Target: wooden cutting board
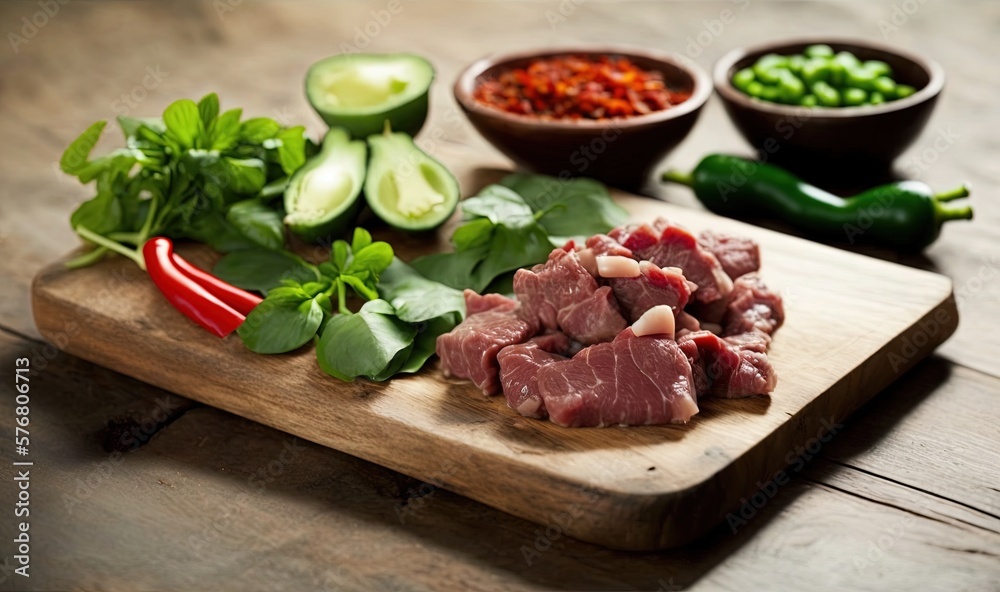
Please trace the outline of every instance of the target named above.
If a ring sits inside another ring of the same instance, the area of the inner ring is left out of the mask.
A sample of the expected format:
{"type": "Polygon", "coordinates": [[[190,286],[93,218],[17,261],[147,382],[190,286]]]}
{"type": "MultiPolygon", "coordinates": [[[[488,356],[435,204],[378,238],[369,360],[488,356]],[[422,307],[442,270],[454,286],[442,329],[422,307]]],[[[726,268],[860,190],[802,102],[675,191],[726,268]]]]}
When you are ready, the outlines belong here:
{"type": "MultiPolygon", "coordinates": [[[[780,380],[772,397],[701,401],[701,411],[688,425],[568,430],[545,421],[522,418],[499,397],[486,398],[468,382],[445,379],[435,365],[417,375],[379,384],[362,380],[345,384],[319,371],[311,345],[291,354],[264,357],[247,351],[236,336],[218,340],[177,313],[133,263],[117,258],[83,270],[67,271],[59,261],[40,272],[33,285],[33,311],[38,329],[49,341],[72,354],[190,398],[390,468],[541,524],[536,541],[527,541],[522,553],[544,552],[550,542],[564,534],[614,548],[644,550],[682,546],[725,520],[734,525],[781,490],[782,472],[793,472],[800,452],[815,453],[838,423],[952,335],[958,321],[951,281],[943,276],[873,259],[689,209],[622,193],[615,196],[637,222],[661,215],[697,231],[708,228],[750,235],[761,244],[764,280],[784,295],[787,317],[769,353],[780,380]]],[[[413,237],[389,237],[403,259],[430,248],[413,237]]],[[[209,266],[215,255],[203,247],[193,246],[179,251],[196,262],[209,266]]],[[[462,179],[467,195],[483,184],[487,171],[472,171],[462,179]]]]}

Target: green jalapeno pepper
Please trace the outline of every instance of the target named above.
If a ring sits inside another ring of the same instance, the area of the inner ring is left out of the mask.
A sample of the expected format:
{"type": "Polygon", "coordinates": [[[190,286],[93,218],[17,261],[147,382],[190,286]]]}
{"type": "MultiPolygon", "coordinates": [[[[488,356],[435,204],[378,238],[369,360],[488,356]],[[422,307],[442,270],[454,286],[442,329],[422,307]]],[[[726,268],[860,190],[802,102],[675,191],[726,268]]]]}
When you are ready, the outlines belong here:
{"type": "Polygon", "coordinates": [[[808,233],[827,238],[841,238],[853,243],[861,241],[886,245],[901,249],[921,250],[936,240],[944,223],[950,220],[971,219],[974,214],[970,206],[950,206],[947,202],[969,196],[966,185],[945,193],[935,193],[924,183],[917,181],[902,181],[875,187],[853,197],[842,198],[806,183],[780,167],[733,156],[716,154],[705,157],[690,174],[674,171],[665,172],[662,180],[691,186],[699,200],[713,212],[732,217],[771,215],[808,233]]]}

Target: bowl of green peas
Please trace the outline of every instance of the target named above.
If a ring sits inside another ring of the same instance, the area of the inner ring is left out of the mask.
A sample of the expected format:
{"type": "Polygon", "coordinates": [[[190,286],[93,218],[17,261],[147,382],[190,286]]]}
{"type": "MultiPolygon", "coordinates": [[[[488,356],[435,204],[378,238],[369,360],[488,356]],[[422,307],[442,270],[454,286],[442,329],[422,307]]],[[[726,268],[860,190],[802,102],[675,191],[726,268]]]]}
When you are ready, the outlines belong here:
{"type": "Polygon", "coordinates": [[[732,51],[719,61],[714,72],[714,83],[728,114],[740,132],[760,153],[761,158],[781,163],[793,169],[825,171],[842,175],[845,166],[859,172],[888,170],[893,160],[917,139],[929,119],[944,83],[944,72],[936,62],[913,53],[873,42],[850,39],[806,39],[771,43],[732,51]]]}

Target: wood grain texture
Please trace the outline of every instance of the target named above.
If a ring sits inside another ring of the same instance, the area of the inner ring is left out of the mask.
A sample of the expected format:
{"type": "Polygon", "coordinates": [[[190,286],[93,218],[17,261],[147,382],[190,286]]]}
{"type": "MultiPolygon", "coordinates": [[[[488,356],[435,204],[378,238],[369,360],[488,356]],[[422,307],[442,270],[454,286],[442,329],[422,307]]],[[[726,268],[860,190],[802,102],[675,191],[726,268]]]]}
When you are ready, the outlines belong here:
{"type": "MultiPolygon", "coordinates": [[[[1000,389],[1000,381],[932,357],[907,374],[852,419],[807,468],[792,473],[791,482],[735,532],[724,525],[697,543],[675,551],[651,553],[618,552],[559,535],[539,556],[530,555],[543,528],[437,487],[210,407],[192,407],[141,446],[116,457],[101,447],[108,417],[132,415],[140,424],[153,415],[168,393],[63,353],[40,373],[32,421],[44,447],[39,451],[32,527],[37,547],[30,586],[0,577],[0,590],[259,590],[263,591],[428,590],[745,590],[751,585],[792,590],[848,588],[861,591],[920,589],[989,592],[999,572],[1000,518],[973,519],[969,507],[848,467],[837,458],[862,467],[885,460],[879,443],[889,431],[898,439],[925,433],[925,459],[955,444],[920,425],[893,422],[894,409],[915,411],[967,400],[975,391],[1000,389]]],[[[40,344],[0,333],[0,365],[40,349],[40,344]]],[[[955,473],[938,462],[930,462],[922,479],[946,483],[955,473]]],[[[0,407],[0,438],[13,438],[10,407],[0,407]]],[[[990,479],[967,482],[970,494],[989,494],[990,479]]],[[[2,449],[0,475],[7,477],[10,450],[2,449]]],[[[0,537],[13,536],[11,521],[0,521],[0,537]]],[[[982,436],[970,436],[972,446],[984,443],[982,436]]],[[[958,411],[957,422],[974,419],[958,411]]],[[[983,419],[998,421],[996,409],[983,419]]]]}
{"type": "MultiPolygon", "coordinates": [[[[780,377],[774,396],[731,401],[705,401],[698,416],[689,425],[618,429],[564,429],[549,423],[521,418],[498,398],[485,399],[467,382],[444,379],[437,369],[379,384],[362,381],[342,384],[318,371],[311,346],[284,356],[257,356],[244,349],[238,339],[216,340],[173,311],[147,280],[119,260],[69,273],[58,264],[43,271],[32,286],[36,326],[50,340],[59,326],[79,318],[83,332],[65,346],[67,351],[180,394],[426,480],[438,480],[446,488],[542,524],[555,524],[574,537],[622,549],[650,549],[679,546],[705,533],[787,461],[788,452],[824,433],[932,350],[953,332],[958,320],[948,278],[856,255],[703,213],[619,193],[616,197],[638,222],[662,215],[698,231],[710,228],[749,235],[761,242],[764,278],[785,295],[787,319],[769,353],[780,377]]],[[[464,167],[466,186],[494,172],[464,167]]]]}

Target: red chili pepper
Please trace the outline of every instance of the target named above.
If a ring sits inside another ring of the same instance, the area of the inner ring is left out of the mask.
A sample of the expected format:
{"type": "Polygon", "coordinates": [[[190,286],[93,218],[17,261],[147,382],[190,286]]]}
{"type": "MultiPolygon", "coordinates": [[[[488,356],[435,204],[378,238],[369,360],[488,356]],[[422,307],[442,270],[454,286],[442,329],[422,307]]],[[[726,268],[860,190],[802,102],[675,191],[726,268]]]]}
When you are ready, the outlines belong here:
{"type": "Polygon", "coordinates": [[[173,258],[173,245],[169,239],[162,237],[155,237],[148,240],[143,246],[142,250],[148,272],[154,283],[171,304],[189,318],[219,337],[225,337],[237,328],[245,320],[245,316],[223,302],[179,269],[173,258]]]}
{"type": "Polygon", "coordinates": [[[263,299],[252,293],[234,286],[195,266],[177,254],[173,253],[173,260],[178,269],[224,303],[244,315],[248,315],[263,299]]]}

